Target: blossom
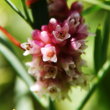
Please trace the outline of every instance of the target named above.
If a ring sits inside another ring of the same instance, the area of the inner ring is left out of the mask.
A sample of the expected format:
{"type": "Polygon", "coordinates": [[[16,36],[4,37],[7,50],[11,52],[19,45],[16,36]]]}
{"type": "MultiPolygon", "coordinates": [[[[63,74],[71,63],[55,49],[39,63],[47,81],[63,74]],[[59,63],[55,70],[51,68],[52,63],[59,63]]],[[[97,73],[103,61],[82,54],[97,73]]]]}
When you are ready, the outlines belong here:
{"type": "Polygon", "coordinates": [[[86,87],[87,85],[87,78],[85,74],[83,74],[82,69],[83,63],[84,61],[81,56],[82,56],[86,47],[86,39],[88,36],[88,29],[81,14],[83,6],[78,2],[73,3],[70,9],[68,7],[65,0],[53,0],[51,1],[49,0],[49,6],[50,17],[51,17],[48,24],[46,25],[42,25],[40,30],[37,29],[33,30],[32,35],[32,39],[27,42],[22,44],[21,47],[25,50],[24,55],[32,55],[32,61],[26,64],[30,67],[28,71],[36,80],[35,84],[31,87],[31,90],[35,92],[41,96],[46,94],[50,95],[54,100],[56,96],[58,99],[63,99],[69,96],[67,94],[71,87],[72,86],[77,86],[86,87]],[[56,8],[57,4],[59,6],[56,8]],[[61,15],[59,14],[63,15],[65,16],[59,16],[61,15]]]}
{"type": "Polygon", "coordinates": [[[46,61],[57,62],[56,50],[55,47],[48,44],[49,45],[44,46],[46,47],[41,48],[41,52],[43,56],[43,61],[46,61]]]}
{"type": "Polygon", "coordinates": [[[62,28],[60,25],[57,25],[55,31],[53,31],[53,34],[56,40],[61,41],[63,41],[71,37],[71,35],[67,32],[69,31],[69,27],[67,23],[66,22],[62,28]]]}
{"type": "Polygon", "coordinates": [[[50,17],[53,17],[58,19],[63,20],[67,17],[68,13],[68,9],[69,10],[65,0],[47,0],[48,2],[48,8],[50,17]],[[56,7],[57,7],[57,8],[56,9],[56,7]]]}
{"type": "Polygon", "coordinates": [[[40,53],[40,47],[37,43],[37,46],[36,43],[34,41],[28,40],[28,42],[21,44],[21,47],[25,50],[26,50],[23,55],[25,56],[30,54],[34,54],[39,55],[40,53]]]}
{"type": "Polygon", "coordinates": [[[82,46],[80,41],[76,41],[73,37],[71,40],[71,45],[74,50],[77,50],[82,46]]]}
{"type": "Polygon", "coordinates": [[[46,64],[48,65],[44,65],[44,75],[45,73],[44,78],[49,79],[47,78],[51,78],[55,79],[57,74],[57,66],[50,65],[46,64]]]}

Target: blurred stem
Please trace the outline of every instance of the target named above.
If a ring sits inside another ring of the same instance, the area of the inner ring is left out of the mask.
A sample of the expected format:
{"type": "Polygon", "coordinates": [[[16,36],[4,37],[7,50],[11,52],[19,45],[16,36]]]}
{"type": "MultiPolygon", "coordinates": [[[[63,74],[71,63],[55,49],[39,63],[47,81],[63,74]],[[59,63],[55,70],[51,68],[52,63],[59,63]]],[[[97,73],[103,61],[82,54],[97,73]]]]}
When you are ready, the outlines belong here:
{"type": "Polygon", "coordinates": [[[110,61],[107,61],[99,71],[97,77],[98,79],[89,92],[88,92],[86,96],[77,110],[82,110],[83,108],[86,104],[94,92],[97,88],[99,84],[100,84],[104,77],[110,70],[110,61]]]}
{"type": "Polygon", "coordinates": [[[1,31],[7,36],[5,37],[9,37],[8,38],[13,44],[22,49],[21,44],[19,41],[14,38],[11,34],[7,32],[7,30],[0,26],[0,31],[1,31]]]}
{"type": "Polygon", "coordinates": [[[12,4],[9,0],[5,0],[5,1],[17,14],[30,25],[31,29],[32,27],[32,25],[28,19],[26,18],[25,17],[20,11],[20,10],[17,9],[15,5],[12,4]]]}
{"type": "Polygon", "coordinates": [[[48,110],[56,110],[55,107],[54,103],[51,99],[50,97],[49,99],[49,105],[48,110]]]}
{"type": "Polygon", "coordinates": [[[86,2],[91,4],[96,5],[106,10],[110,10],[110,6],[105,4],[104,3],[97,0],[83,0],[83,2],[86,2]]]}
{"type": "Polygon", "coordinates": [[[28,12],[27,9],[26,5],[25,0],[21,0],[24,11],[27,18],[27,19],[32,26],[32,21],[31,20],[28,12]]]}
{"type": "MultiPolygon", "coordinates": [[[[4,42],[0,42],[0,51],[5,57],[16,71],[21,78],[23,79],[25,83],[28,87],[29,89],[31,85],[32,86],[34,82],[32,78],[30,77],[25,68],[21,61],[19,59],[13,52],[9,50],[7,46],[4,44],[2,43],[4,42]]],[[[36,94],[31,91],[30,91],[32,95],[33,95],[37,102],[43,109],[44,110],[45,110],[45,108],[42,103],[40,99],[38,98],[36,94]]]]}

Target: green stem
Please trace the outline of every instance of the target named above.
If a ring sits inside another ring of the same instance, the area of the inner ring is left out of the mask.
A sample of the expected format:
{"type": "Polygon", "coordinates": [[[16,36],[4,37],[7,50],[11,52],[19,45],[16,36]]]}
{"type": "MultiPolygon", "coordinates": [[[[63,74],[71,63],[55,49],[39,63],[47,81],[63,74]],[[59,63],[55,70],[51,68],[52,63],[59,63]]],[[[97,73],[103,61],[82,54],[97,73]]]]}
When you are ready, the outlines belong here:
{"type": "Polygon", "coordinates": [[[78,108],[77,110],[82,110],[92,95],[96,89],[103,79],[106,74],[110,71],[110,61],[107,61],[99,71],[98,73],[98,77],[97,75],[98,80],[93,86],[90,91],[89,91],[84,99],[81,104],[78,108]]]}
{"type": "Polygon", "coordinates": [[[57,110],[55,108],[54,101],[51,100],[51,98],[49,98],[49,105],[48,110],[57,110]]]}
{"type": "Polygon", "coordinates": [[[29,24],[32,29],[32,24],[27,20],[29,19],[26,19],[24,15],[20,12],[21,11],[17,9],[15,5],[12,4],[9,0],[5,0],[5,1],[17,14],[25,21],[29,24]]]}
{"type": "Polygon", "coordinates": [[[32,24],[32,21],[31,20],[28,12],[27,9],[25,2],[25,0],[20,0],[22,1],[22,5],[26,16],[29,23],[32,24]]]}
{"type": "Polygon", "coordinates": [[[20,15],[18,16],[20,16],[24,19],[26,19],[22,13],[15,7],[16,6],[12,4],[9,0],[5,0],[8,5],[18,14],[20,15]]]}
{"type": "Polygon", "coordinates": [[[91,4],[96,5],[106,10],[110,10],[110,6],[103,3],[97,0],[83,0],[83,2],[86,2],[91,4]]]}

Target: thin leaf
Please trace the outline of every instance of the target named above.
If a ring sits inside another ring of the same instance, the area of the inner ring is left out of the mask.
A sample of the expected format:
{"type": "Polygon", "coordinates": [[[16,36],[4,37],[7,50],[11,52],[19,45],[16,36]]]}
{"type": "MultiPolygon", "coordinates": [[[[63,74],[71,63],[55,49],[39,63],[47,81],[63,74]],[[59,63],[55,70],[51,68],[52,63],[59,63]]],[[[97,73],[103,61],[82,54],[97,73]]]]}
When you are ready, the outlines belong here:
{"type": "Polygon", "coordinates": [[[95,83],[87,94],[84,99],[80,105],[77,110],[83,110],[84,107],[94,92],[98,87],[99,85],[102,81],[106,75],[108,72],[109,74],[110,68],[110,61],[106,61],[101,69],[99,70],[98,75],[98,79],[95,83]]]}
{"type": "Polygon", "coordinates": [[[83,11],[82,15],[85,15],[93,13],[98,11],[102,9],[98,6],[92,6],[88,8],[83,11]]]}
{"type": "Polygon", "coordinates": [[[7,46],[8,48],[9,50],[10,48],[10,51],[14,52],[13,48],[12,47],[9,43],[9,42],[4,39],[0,36],[0,42],[1,42],[7,46]]]}
{"type": "Polygon", "coordinates": [[[99,25],[96,31],[96,35],[94,41],[95,39],[94,44],[94,63],[95,73],[97,73],[100,68],[101,60],[101,51],[102,41],[101,32],[101,28],[99,25]]]}
{"type": "Polygon", "coordinates": [[[12,2],[9,1],[11,0],[5,0],[5,2],[18,14],[22,19],[23,17],[23,21],[24,19],[32,28],[32,24],[30,22],[20,11],[12,2]]]}
{"type": "MultiPolygon", "coordinates": [[[[5,57],[16,71],[18,74],[25,82],[29,89],[30,87],[34,82],[33,79],[29,76],[24,66],[18,58],[18,57],[14,55],[12,51],[11,52],[9,48],[8,50],[8,47],[4,44],[2,43],[4,42],[0,42],[0,51],[5,57]]],[[[41,100],[35,95],[37,94],[34,94],[34,93],[30,91],[36,100],[39,104],[40,105],[44,108],[42,102],[41,104],[41,100]]]]}
{"type": "Polygon", "coordinates": [[[6,3],[18,14],[20,15],[18,16],[20,16],[24,19],[25,19],[24,15],[20,12],[21,11],[17,9],[19,8],[15,8],[17,7],[11,2],[9,1],[11,0],[5,0],[6,3]]]}
{"type": "Polygon", "coordinates": [[[83,2],[86,2],[91,4],[96,5],[103,9],[108,10],[110,10],[110,6],[100,1],[96,0],[83,0],[83,2]]]}
{"type": "Polygon", "coordinates": [[[109,41],[110,27],[110,12],[107,12],[106,18],[105,21],[103,28],[103,40],[101,50],[101,60],[102,64],[101,62],[102,66],[107,59],[107,52],[109,41]]]}
{"type": "Polygon", "coordinates": [[[32,23],[32,22],[30,18],[29,13],[28,13],[26,5],[25,0],[21,0],[24,11],[28,21],[29,21],[31,25],[32,23]]]}

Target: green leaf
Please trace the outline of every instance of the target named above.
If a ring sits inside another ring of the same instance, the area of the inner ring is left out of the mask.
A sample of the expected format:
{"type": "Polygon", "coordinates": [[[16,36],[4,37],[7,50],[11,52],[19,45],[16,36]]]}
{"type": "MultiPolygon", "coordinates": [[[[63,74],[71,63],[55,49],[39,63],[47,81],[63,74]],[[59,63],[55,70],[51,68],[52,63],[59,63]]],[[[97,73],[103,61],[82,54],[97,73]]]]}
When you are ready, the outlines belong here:
{"type": "Polygon", "coordinates": [[[83,110],[84,107],[90,98],[93,94],[96,89],[97,89],[99,85],[103,80],[108,73],[109,73],[110,69],[110,61],[106,61],[102,67],[98,72],[97,79],[99,80],[96,80],[96,81],[92,87],[86,95],[82,102],[79,106],[77,110],[83,110]]]}
{"type": "Polygon", "coordinates": [[[101,31],[101,26],[98,26],[97,30],[96,31],[96,35],[94,41],[94,63],[95,73],[97,73],[100,68],[101,60],[101,48],[102,44],[101,31]]]}
{"type": "Polygon", "coordinates": [[[85,2],[98,6],[103,9],[108,10],[110,10],[110,6],[109,5],[102,2],[98,0],[83,0],[83,2],[85,2]]]}
{"type": "MultiPolygon", "coordinates": [[[[26,22],[31,26],[29,27],[32,27],[32,23],[31,23],[30,19],[27,19],[16,6],[9,0],[5,0],[5,1],[11,8],[12,10],[13,8],[13,12],[14,11],[26,22]]],[[[26,11],[26,10],[25,9],[25,11],[26,11]]],[[[27,14],[27,13],[26,12],[26,14],[27,14]]]]}
{"type": "Polygon", "coordinates": [[[27,19],[30,24],[32,25],[32,22],[30,18],[29,13],[26,6],[25,0],[21,0],[24,12],[27,19]]]}
{"type": "Polygon", "coordinates": [[[17,7],[9,0],[5,0],[5,1],[16,13],[24,19],[25,19],[24,15],[20,12],[21,11],[17,9],[19,8],[15,8],[17,7]]]}
{"type": "MultiPolygon", "coordinates": [[[[34,82],[33,80],[29,75],[26,70],[24,66],[19,59],[7,46],[3,41],[2,43],[0,39],[0,51],[5,57],[9,62],[18,74],[24,81],[28,87],[29,89],[30,87],[34,82]]],[[[34,93],[30,91],[40,106],[41,105],[44,109],[42,102],[41,104],[41,100],[35,95],[37,94],[34,94],[34,93]]]]}
{"type": "Polygon", "coordinates": [[[10,51],[14,52],[13,48],[12,47],[9,43],[9,42],[4,39],[0,36],[0,42],[4,44],[8,47],[9,50],[10,48],[10,51]]]}
{"type": "Polygon", "coordinates": [[[48,110],[56,110],[55,107],[54,103],[51,99],[50,97],[49,99],[49,106],[48,110]]]}
{"type": "Polygon", "coordinates": [[[106,18],[104,23],[103,30],[103,38],[101,50],[101,64],[102,66],[107,59],[107,53],[109,41],[110,27],[110,12],[107,12],[106,18]]]}
{"type": "Polygon", "coordinates": [[[82,15],[85,15],[93,13],[98,11],[102,9],[101,8],[97,6],[92,6],[86,9],[82,12],[82,15]]]}

